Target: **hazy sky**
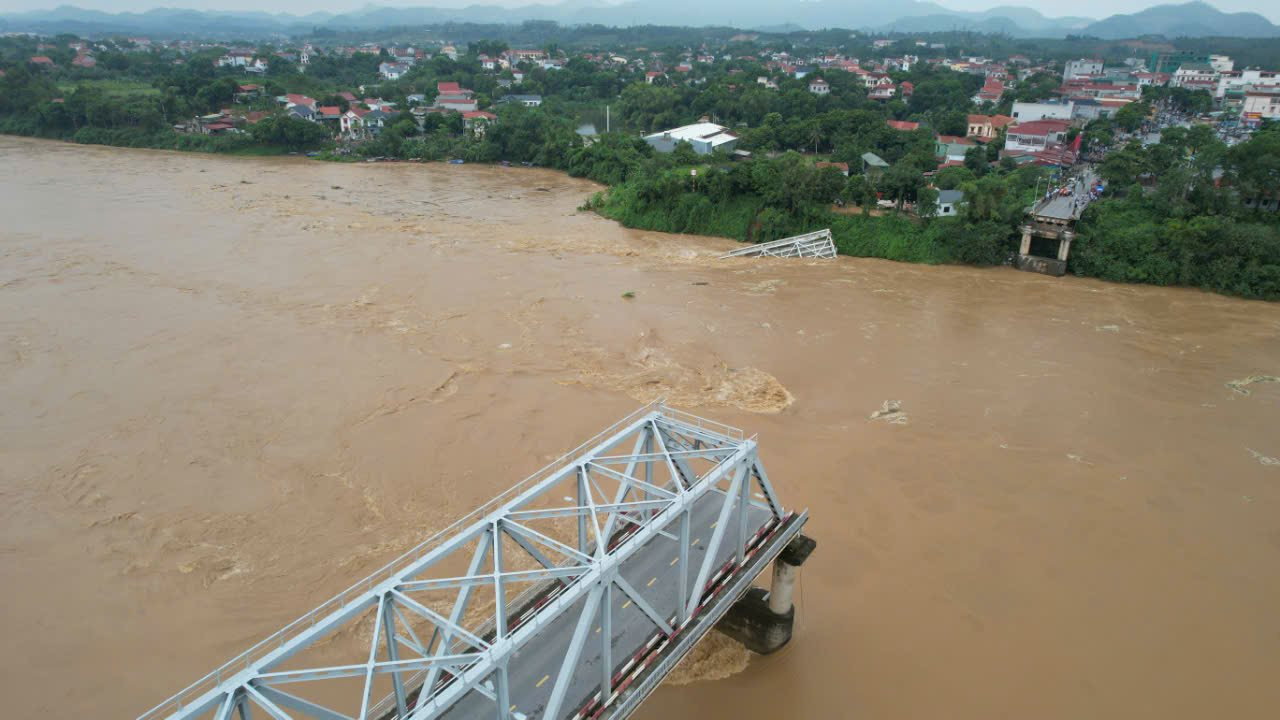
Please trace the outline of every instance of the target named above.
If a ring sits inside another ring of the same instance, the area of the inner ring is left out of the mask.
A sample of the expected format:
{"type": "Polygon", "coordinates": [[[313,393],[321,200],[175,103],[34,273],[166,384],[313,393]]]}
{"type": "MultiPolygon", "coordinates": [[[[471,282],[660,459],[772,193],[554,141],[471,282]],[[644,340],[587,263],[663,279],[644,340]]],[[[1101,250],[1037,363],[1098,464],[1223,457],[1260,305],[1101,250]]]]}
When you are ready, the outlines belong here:
{"type": "MultiPolygon", "coordinates": [[[[231,10],[260,10],[301,14],[317,11],[348,11],[368,4],[388,6],[426,6],[457,7],[475,4],[517,6],[536,3],[555,4],[561,0],[372,0],[210,0],[0,0],[0,11],[15,11],[52,8],[61,5],[73,5],[85,8],[108,11],[136,11],[159,7],[231,10]]],[[[938,5],[957,10],[978,10],[1000,6],[1023,6],[1033,8],[1051,17],[1073,15],[1101,18],[1116,13],[1131,12],[1162,3],[1158,0],[1079,0],[1069,3],[1052,0],[934,0],[938,5]]],[[[1280,22],[1280,3],[1261,0],[1211,0],[1211,4],[1223,11],[1251,11],[1260,13],[1275,22],[1280,22]]],[[[1180,2],[1186,0],[1162,0],[1168,2],[1180,2]]],[[[622,0],[604,0],[608,2],[618,2],[622,0]]]]}

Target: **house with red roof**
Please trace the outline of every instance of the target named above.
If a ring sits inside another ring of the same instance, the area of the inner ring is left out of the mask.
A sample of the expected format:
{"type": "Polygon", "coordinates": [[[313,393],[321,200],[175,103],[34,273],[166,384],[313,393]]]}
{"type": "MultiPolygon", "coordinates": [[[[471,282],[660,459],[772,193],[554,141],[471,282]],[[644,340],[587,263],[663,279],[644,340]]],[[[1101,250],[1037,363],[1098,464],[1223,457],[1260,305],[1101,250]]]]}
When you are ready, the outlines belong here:
{"type": "Polygon", "coordinates": [[[473,94],[472,90],[461,87],[459,83],[455,82],[437,82],[437,95],[447,97],[470,98],[473,94]]]}
{"type": "Polygon", "coordinates": [[[997,103],[1001,100],[1005,89],[1003,83],[998,79],[991,77],[987,77],[982,88],[971,100],[976,104],[981,104],[986,102],[997,103]]]}
{"type": "Polygon", "coordinates": [[[364,123],[364,118],[372,111],[368,109],[359,107],[351,107],[347,112],[342,114],[339,120],[339,130],[345,136],[354,138],[363,134],[365,128],[364,123]]]}
{"type": "Polygon", "coordinates": [[[912,131],[917,130],[920,126],[919,122],[892,120],[887,120],[886,122],[889,127],[901,131],[912,131]]]}
{"type": "Polygon", "coordinates": [[[1022,122],[1007,128],[1004,149],[1010,151],[1037,152],[1053,146],[1062,144],[1071,125],[1071,120],[1044,119],[1027,122],[1022,122]]]}
{"type": "Polygon", "coordinates": [[[478,135],[483,135],[487,126],[497,121],[498,117],[492,112],[476,110],[462,113],[463,119],[464,127],[478,135]]]}
{"type": "Polygon", "coordinates": [[[96,66],[96,59],[90,55],[81,53],[77,55],[71,62],[72,66],[86,69],[90,69],[96,66]]]}
{"type": "Polygon", "coordinates": [[[443,110],[449,110],[463,113],[478,110],[478,104],[474,97],[473,91],[462,87],[456,82],[438,82],[437,87],[437,95],[433,106],[443,110]]]}
{"type": "Polygon", "coordinates": [[[994,115],[968,114],[967,123],[968,128],[966,136],[984,142],[995,138],[1001,130],[1013,122],[1013,117],[998,114],[994,115]]]}
{"type": "Polygon", "coordinates": [[[298,106],[305,107],[313,111],[316,109],[318,102],[313,98],[299,94],[287,94],[276,99],[285,104],[286,109],[298,106]]]}
{"type": "Polygon", "coordinates": [[[56,65],[48,56],[33,56],[29,59],[29,63],[38,67],[47,69],[56,67],[56,65]]]}

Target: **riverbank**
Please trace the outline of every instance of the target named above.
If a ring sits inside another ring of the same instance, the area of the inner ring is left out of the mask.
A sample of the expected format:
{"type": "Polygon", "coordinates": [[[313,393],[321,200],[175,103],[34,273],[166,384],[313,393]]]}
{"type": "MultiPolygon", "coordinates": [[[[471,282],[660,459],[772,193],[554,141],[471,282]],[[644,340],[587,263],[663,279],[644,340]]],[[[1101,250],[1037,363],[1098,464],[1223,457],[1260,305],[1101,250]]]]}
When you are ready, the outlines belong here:
{"type": "MultiPolygon", "coordinates": [[[[900,213],[856,215],[831,211],[830,198],[850,194],[856,177],[847,182],[832,169],[821,170],[799,155],[725,166],[673,167],[671,156],[655,156],[641,140],[614,135],[552,163],[553,168],[610,185],[609,189],[590,195],[583,206],[631,228],[674,233],[713,235],[744,242],[761,242],[829,227],[839,254],[925,264],[1008,265],[1016,252],[1026,208],[1037,197],[1044,169],[1025,166],[1005,174],[988,174],[966,188],[966,202],[954,217],[916,217],[900,213]]],[[[1280,300],[1280,222],[1267,213],[1193,215],[1187,207],[1171,208],[1159,194],[1149,199],[1140,189],[1093,204],[1078,224],[1067,272],[1116,282],[1187,286],[1253,299],[1280,300]]],[[[167,130],[157,136],[85,129],[76,134],[81,144],[100,144],[246,155],[285,154],[284,148],[259,143],[245,136],[180,135],[167,130]]],[[[327,161],[383,160],[420,163],[455,158],[493,166],[499,151],[485,139],[457,140],[434,146],[424,138],[411,138],[375,157],[322,155],[327,161]]],[[[864,182],[856,193],[860,202],[870,202],[875,195],[864,182]]],[[[525,152],[522,164],[552,156],[525,152]]]]}
{"type": "Polygon", "coordinates": [[[803,570],[795,640],[780,655],[749,660],[710,646],[695,678],[723,678],[662,689],[647,702],[642,717],[687,720],[717,716],[1038,718],[1262,716],[1279,705],[1276,602],[1280,599],[1277,467],[1280,384],[1245,379],[1280,376],[1280,307],[1182,289],[1051,278],[1007,269],[917,265],[845,257],[823,262],[716,260],[730,240],[630,230],[575,207],[603,186],[548,170],[477,165],[328,163],[117,149],[0,137],[0,212],[8,219],[0,243],[0,453],[1,578],[10,590],[0,632],[24,652],[0,659],[0,685],[15,716],[135,716],[655,395],[758,436],[763,460],[788,505],[810,508],[820,548],[803,570]],[[47,677],[81,678],[66,692],[50,693],[47,677]],[[901,410],[890,418],[870,419],[889,400],[901,410]]]}

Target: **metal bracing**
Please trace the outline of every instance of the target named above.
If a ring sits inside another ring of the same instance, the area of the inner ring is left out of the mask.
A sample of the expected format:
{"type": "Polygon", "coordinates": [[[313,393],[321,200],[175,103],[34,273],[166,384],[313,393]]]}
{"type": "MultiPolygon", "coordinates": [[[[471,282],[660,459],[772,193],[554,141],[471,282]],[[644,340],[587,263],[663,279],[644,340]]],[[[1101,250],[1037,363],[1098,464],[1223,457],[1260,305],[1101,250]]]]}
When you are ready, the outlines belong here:
{"type": "Polygon", "coordinates": [[[834,258],[837,254],[832,234],[829,228],[769,242],[743,247],[721,256],[720,259],[736,257],[825,258],[834,258]]]}
{"type": "Polygon", "coordinates": [[[141,720],[252,717],[370,720],[449,718],[545,718],[563,720],[588,704],[606,708],[639,667],[634,659],[669,641],[700,614],[715,583],[753,560],[750,552],[788,517],[759,461],[755,441],[736,430],[652,403],[384,568],[143,716],[141,720]]]}

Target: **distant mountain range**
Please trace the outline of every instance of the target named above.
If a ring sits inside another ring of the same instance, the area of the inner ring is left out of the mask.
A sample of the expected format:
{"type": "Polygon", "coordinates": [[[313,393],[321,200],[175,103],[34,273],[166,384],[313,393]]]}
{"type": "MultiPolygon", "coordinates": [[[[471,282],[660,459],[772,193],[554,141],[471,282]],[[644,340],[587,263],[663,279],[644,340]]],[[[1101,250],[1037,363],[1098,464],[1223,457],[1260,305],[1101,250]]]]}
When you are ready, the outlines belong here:
{"type": "Polygon", "coordinates": [[[877,32],[934,32],[959,30],[1008,34],[1017,37],[1060,37],[1073,34],[1115,39],[1147,35],[1186,36],[1280,37],[1280,28],[1256,13],[1224,13],[1203,2],[1156,6],[1137,13],[1115,15],[1099,21],[1083,17],[1049,18],[1030,8],[1011,6],[976,12],[954,11],[924,0],[902,0],[887,5],[881,0],[813,0],[780,4],[772,0],[704,0],[695,4],[682,0],[631,0],[614,6],[598,0],[567,0],[557,4],[534,4],[513,8],[479,4],[457,8],[399,8],[371,6],[343,14],[315,13],[304,15],[186,10],[161,8],[139,13],[107,13],[63,5],[53,10],[0,14],[0,31],[94,34],[117,33],[257,38],[270,35],[305,33],[319,26],[339,30],[366,30],[456,22],[513,24],[531,20],[548,20],[567,25],[594,24],[622,27],[638,25],[716,26],[775,31],[832,28],[862,29],[877,32]]]}
{"type": "Polygon", "coordinates": [[[1189,2],[1181,5],[1158,5],[1137,13],[1125,15],[1114,15],[1085,27],[1082,33],[1106,39],[1116,39],[1134,37],[1141,35],[1163,35],[1167,37],[1190,37],[1211,36],[1234,37],[1280,37],[1280,28],[1261,15],[1249,12],[1223,13],[1205,2],[1189,2]]]}

